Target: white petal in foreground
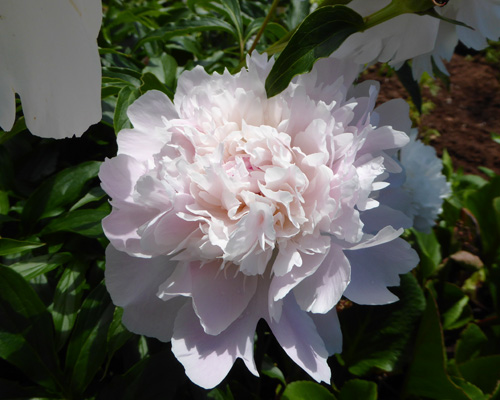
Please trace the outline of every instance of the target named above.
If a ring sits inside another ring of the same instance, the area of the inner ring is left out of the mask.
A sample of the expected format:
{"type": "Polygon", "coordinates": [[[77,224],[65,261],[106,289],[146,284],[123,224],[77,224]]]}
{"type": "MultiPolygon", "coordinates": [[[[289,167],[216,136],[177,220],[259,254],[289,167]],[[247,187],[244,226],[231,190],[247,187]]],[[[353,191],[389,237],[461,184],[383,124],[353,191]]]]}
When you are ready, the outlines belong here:
{"type": "Polygon", "coordinates": [[[101,120],[101,73],[100,60],[96,41],[102,16],[101,0],[2,0],[0,8],[0,126],[7,131],[11,129],[15,120],[15,92],[20,96],[27,127],[33,134],[43,137],[61,138],[82,135],[89,126],[101,120]]]}
{"type": "Polygon", "coordinates": [[[281,346],[292,360],[296,363],[318,382],[323,381],[329,383],[331,376],[331,372],[327,363],[328,353],[323,340],[318,333],[316,326],[313,321],[307,313],[300,309],[292,295],[288,295],[283,302],[283,310],[279,322],[275,322],[269,318],[267,321],[273,333],[281,346]]]}
{"type": "Polygon", "coordinates": [[[199,320],[194,312],[191,304],[186,304],[180,311],[175,323],[174,334],[172,340],[172,350],[177,359],[183,364],[187,376],[196,384],[206,389],[213,388],[223,380],[233,365],[237,358],[241,358],[247,367],[254,375],[259,376],[253,359],[254,333],[258,318],[252,315],[245,314],[223,332],[217,335],[210,335],[204,332],[199,320]]]}
{"type": "Polygon", "coordinates": [[[106,286],[115,305],[123,307],[124,311],[122,320],[127,329],[135,333],[157,338],[163,341],[170,341],[172,334],[174,321],[178,311],[187,300],[183,297],[175,298],[165,302],[156,296],[158,286],[168,278],[172,272],[174,267],[166,257],[158,257],[151,259],[132,257],[123,252],[118,251],[110,244],[106,250],[106,265],[105,276],[106,286]]]}
{"type": "Polygon", "coordinates": [[[387,289],[387,287],[394,286],[399,286],[400,282],[399,274],[405,274],[416,266],[419,260],[417,253],[402,239],[398,238],[390,242],[367,248],[354,251],[347,250],[344,252],[351,264],[351,281],[344,294],[347,298],[359,304],[372,304],[372,305],[393,303],[399,299],[387,289]]]}

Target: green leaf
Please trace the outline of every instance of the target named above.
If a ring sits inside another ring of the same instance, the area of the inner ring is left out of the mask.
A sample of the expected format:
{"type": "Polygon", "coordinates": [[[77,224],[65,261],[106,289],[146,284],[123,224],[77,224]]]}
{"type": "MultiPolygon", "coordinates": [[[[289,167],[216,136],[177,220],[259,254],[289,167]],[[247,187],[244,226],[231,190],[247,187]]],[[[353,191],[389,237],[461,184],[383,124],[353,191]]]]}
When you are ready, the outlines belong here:
{"type": "Polygon", "coordinates": [[[121,87],[128,86],[133,88],[140,86],[140,78],[141,74],[139,72],[129,68],[117,67],[103,67],[102,70],[103,77],[102,78],[102,83],[104,87],[108,85],[121,87]]]}
{"type": "Polygon", "coordinates": [[[27,261],[22,261],[9,265],[9,268],[13,269],[27,280],[30,280],[42,274],[44,274],[68,262],[72,259],[72,255],[69,253],[58,253],[54,254],[48,254],[31,258],[27,261]]]}
{"type": "Polygon", "coordinates": [[[486,184],[481,187],[477,190],[469,192],[465,200],[465,205],[478,221],[481,234],[481,240],[483,244],[484,256],[483,261],[487,264],[493,263],[496,258],[498,249],[498,239],[500,236],[500,218],[495,211],[495,208],[498,204],[496,199],[500,197],[500,175],[492,179],[486,184]]]}
{"type": "Polygon", "coordinates": [[[158,40],[165,41],[173,37],[180,36],[184,36],[191,33],[207,31],[219,31],[228,33],[237,38],[238,34],[232,26],[231,24],[221,19],[209,17],[205,17],[197,20],[180,20],[173,23],[168,23],[156,30],[148,34],[137,43],[136,48],[140,47],[149,42],[158,40]]]}
{"type": "Polygon", "coordinates": [[[237,34],[237,40],[241,43],[243,36],[243,24],[241,14],[240,6],[238,0],[220,0],[222,4],[225,8],[227,10],[227,14],[232,23],[236,30],[237,34]]]}
{"type": "Polygon", "coordinates": [[[469,297],[461,291],[462,290],[455,285],[445,281],[442,291],[440,293],[439,303],[443,321],[443,328],[449,330],[461,327],[469,322],[472,318],[472,311],[469,305],[469,297]]]}
{"type": "Polygon", "coordinates": [[[373,368],[389,372],[401,367],[409,350],[420,317],[425,307],[425,299],[421,289],[415,279],[411,274],[401,276],[401,287],[391,289],[400,299],[399,301],[387,306],[354,306],[343,310],[339,313],[343,334],[343,352],[340,356],[347,366],[352,374],[359,376],[367,375],[373,368]]]}
{"type": "Polygon", "coordinates": [[[405,392],[409,395],[438,399],[470,400],[466,393],[451,380],[446,371],[446,359],[442,328],[440,324],[440,319],[437,306],[432,293],[428,291],[426,308],[417,334],[416,342],[414,348],[414,356],[407,373],[405,392]]]}
{"type": "Polygon", "coordinates": [[[42,230],[42,234],[46,234],[63,231],[77,233],[84,236],[94,238],[103,236],[102,225],[101,223],[103,218],[109,214],[109,210],[93,209],[82,209],[69,212],[53,220],[42,230]]]}
{"type": "Polygon", "coordinates": [[[118,307],[116,307],[114,311],[113,318],[109,328],[107,336],[107,340],[108,360],[111,361],[113,354],[123,346],[128,340],[134,336],[134,334],[127,330],[122,323],[123,309],[118,307]]]}
{"type": "Polygon", "coordinates": [[[306,17],[292,37],[272,68],[265,84],[268,97],[272,97],[285,89],[295,75],[309,72],[318,58],[327,57],[340,46],[347,37],[363,28],[363,18],[351,9],[342,5],[321,7],[306,17]]]}
{"type": "Polygon", "coordinates": [[[398,69],[396,71],[397,76],[404,87],[411,97],[413,103],[417,109],[420,114],[422,113],[422,97],[419,83],[414,79],[412,69],[406,60],[403,65],[398,69]]]}
{"type": "Polygon", "coordinates": [[[56,333],[56,341],[59,349],[64,345],[74,325],[81,303],[84,288],[86,287],[85,272],[85,267],[80,261],[75,261],[66,267],[57,285],[51,310],[53,320],[56,333]]]}
{"type": "Polygon", "coordinates": [[[119,92],[115,110],[113,120],[113,125],[115,133],[116,134],[123,129],[131,128],[132,126],[128,118],[127,113],[128,108],[136,99],[140,97],[141,93],[138,88],[133,88],[125,86],[119,92]]]}
{"type": "Polygon", "coordinates": [[[149,72],[155,75],[162,83],[166,85],[171,89],[175,87],[177,64],[175,58],[163,52],[160,57],[154,57],[150,58],[147,66],[143,69],[143,73],[149,72]]]}
{"type": "Polygon", "coordinates": [[[67,206],[75,202],[79,199],[86,188],[87,182],[97,176],[101,163],[96,161],[88,161],[73,167],[68,168],[63,170],[56,175],[51,177],[42,183],[29,198],[24,208],[22,215],[23,220],[33,223],[44,218],[56,216],[61,214],[65,211],[67,206]]]}
{"type": "Polygon", "coordinates": [[[262,363],[261,370],[262,374],[274,379],[278,379],[285,387],[286,385],[286,381],[283,373],[274,363],[270,357],[266,354],[265,353],[262,363]]]}
{"type": "Polygon", "coordinates": [[[50,315],[41,301],[29,284],[18,274],[9,268],[0,266],[0,357],[19,368],[27,377],[55,393],[59,393],[60,387],[61,375],[55,350],[52,321],[50,315]]]}
{"type": "Polygon", "coordinates": [[[66,361],[65,367],[68,374],[72,390],[75,394],[82,393],[99,369],[104,361],[106,356],[107,333],[110,324],[112,320],[114,307],[111,302],[108,294],[102,282],[93,290],[85,300],[80,311],[67,348],[66,361]]]}
{"type": "Polygon", "coordinates": [[[103,191],[101,187],[100,186],[98,187],[94,187],[90,189],[88,193],[84,195],[81,199],[70,208],[69,211],[73,211],[87,204],[98,201],[102,199],[108,195],[103,191]]]}
{"type": "Polygon", "coordinates": [[[346,382],[341,389],[339,396],[339,400],[377,400],[378,396],[377,387],[376,383],[363,380],[356,379],[346,382]]]}
{"type": "Polygon", "coordinates": [[[147,356],[137,363],[124,374],[113,377],[113,382],[100,392],[98,398],[103,400],[112,399],[128,400],[147,399],[164,399],[162,398],[177,399],[189,398],[193,396],[186,395],[184,391],[177,389],[188,380],[181,365],[174,356],[171,350],[167,348],[152,355],[147,356]]]}
{"type": "Polygon", "coordinates": [[[309,381],[296,381],[288,384],[281,398],[284,400],[308,400],[312,399],[317,400],[334,400],[335,396],[324,387],[319,384],[315,382],[309,381]]]}
{"type": "Polygon", "coordinates": [[[44,246],[46,244],[44,243],[28,241],[19,241],[14,239],[6,238],[0,238],[0,256],[10,255],[11,254],[22,253],[29,250],[44,246]]]}
{"type": "Polygon", "coordinates": [[[164,84],[152,73],[146,72],[141,77],[142,84],[140,88],[141,93],[143,94],[149,90],[158,90],[164,93],[172,100],[174,96],[174,92],[171,90],[164,84]]]}
{"type": "Polygon", "coordinates": [[[488,356],[475,358],[460,364],[458,364],[458,368],[463,377],[478,387],[485,393],[492,393],[500,380],[500,355],[496,355],[492,356],[488,356]]]}
{"type": "Polygon", "coordinates": [[[441,252],[441,246],[433,230],[429,234],[420,232],[412,228],[411,231],[415,238],[418,245],[417,251],[418,251],[420,258],[420,262],[419,277],[421,282],[424,282],[437,270],[442,259],[441,252]]]}
{"type": "Polygon", "coordinates": [[[1,145],[6,142],[14,136],[23,131],[27,129],[24,116],[21,116],[21,117],[17,119],[14,125],[11,130],[7,132],[0,130],[0,145],[1,145]]]}

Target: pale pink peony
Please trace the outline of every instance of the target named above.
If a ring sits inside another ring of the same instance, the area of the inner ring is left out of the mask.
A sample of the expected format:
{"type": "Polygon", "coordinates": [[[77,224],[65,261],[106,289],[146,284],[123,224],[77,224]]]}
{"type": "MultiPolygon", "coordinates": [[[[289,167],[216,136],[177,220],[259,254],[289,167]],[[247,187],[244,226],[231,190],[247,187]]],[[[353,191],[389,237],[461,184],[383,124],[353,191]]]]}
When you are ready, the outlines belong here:
{"type": "Polygon", "coordinates": [[[164,94],[151,90],[129,107],[128,115],[134,127],[118,133],[118,157],[104,161],[100,173],[103,188],[112,198],[113,211],[102,223],[111,244],[107,250],[106,284],[115,304],[124,308],[123,322],[131,331],[172,342],[172,350],[193,382],[208,389],[222,380],[239,357],[253,374],[258,374],[253,358],[254,334],[258,320],[264,319],[287,354],[317,381],[330,381],[327,357],[341,350],[341,334],[335,307],[342,295],[362,304],[384,304],[398,300],[386,287],[399,285],[399,275],[412,269],[418,261],[416,253],[399,236],[408,218],[402,213],[380,204],[373,196],[386,185],[385,177],[402,170],[391,156],[410,140],[405,133],[409,128],[408,108],[402,100],[389,102],[373,110],[379,87],[373,81],[351,88],[357,69],[355,64],[328,59],[320,60],[310,74],[300,76],[282,93],[267,100],[264,83],[274,61],[261,54],[247,58],[248,68],[233,76],[228,73],[209,75],[200,66],[180,76],[173,104],[164,94]]]}

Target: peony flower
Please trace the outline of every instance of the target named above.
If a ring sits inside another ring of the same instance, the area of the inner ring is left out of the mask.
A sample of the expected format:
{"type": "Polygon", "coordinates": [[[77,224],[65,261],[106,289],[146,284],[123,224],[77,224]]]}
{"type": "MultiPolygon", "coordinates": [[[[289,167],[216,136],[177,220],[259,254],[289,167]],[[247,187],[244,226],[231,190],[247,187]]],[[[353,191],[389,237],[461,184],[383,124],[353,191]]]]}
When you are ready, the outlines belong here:
{"type": "Polygon", "coordinates": [[[37,136],[59,138],[82,135],[90,125],[98,122],[101,118],[101,73],[100,60],[96,40],[100,27],[102,15],[101,0],[2,0],[0,8],[0,127],[7,131],[12,129],[16,117],[15,102],[15,93],[19,93],[22,103],[26,124],[29,130],[37,136]]]}
{"type": "Polygon", "coordinates": [[[451,195],[451,186],[442,173],[443,165],[441,159],[437,157],[435,149],[431,146],[426,145],[417,139],[417,130],[413,130],[410,135],[411,141],[398,152],[399,160],[405,172],[404,179],[397,177],[389,188],[382,190],[377,200],[405,213],[411,221],[404,228],[412,226],[416,229],[429,234],[438,216],[442,211],[443,200],[451,195]]]}
{"type": "Polygon", "coordinates": [[[350,87],[358,71],[355,64],[328,59],[318,61],[311,73],[296,78],[283,93],[267,99],[264,83],[274,61],[256,54],[247,58],[248,67],[234,76],[228,73],[209,75],[199,66],[180,75],[173,104],[164,94],[153,90],[140,97],[127,111],[133,127],[118,133],[118,155],[104,162],[100,171],[102,186],[112,199],[113,212],[102,221],[104,230],[111,243],[106,252],[106,284],[114,303],[124,309],[123,322],[130,331],[172,342],[172,350],[192,381],[205,388],[212,388],[222,380],[239,357],[253,374],[259,375],[253,357],[255,327],[260,319],[264,319],[287,354],[317,381],[330,382],[329,355],[341,351],[341,333],[335,307],[342,295],[362,304],[384,304],[398,300],[386,287],[399,285],[399,275],[412,269],[418,261],[416,253],[399,237],[407,217],[401,212],[382,205],[374,198],[377,192],[388,185],[385,178],[402,170],[391,156],[410,140],[401,129],[409,129],[408,107],[403,101],[393,101],[373,109],[379,88],[373,81],[350,87]]]}
{"type": "MultiPolygon", "coordinates": [[[[439,26],[439,20],[431,16],[412,14],[407,13],[397,16],[362,32],[358,32],[348,37],[339,48],[331,56],[340,59],[352,57],[356,63],[370,65],[377,62],[388,62],[392,65],[398,66],[408,59],[431,52],[434,48],[439,26]]],[[[353,0],[347,5],[362,16],[366,17],[387,6],[392,0],[353,0]]]]}
{"type": "MultiPolygon", "coordinates": [[[[423,72],[433,73],[432,60],[443,72],[447,73],[442,60],[450,60],[456,46],[459,40],[469,47],[479,50],[487,46],[487,39],[497,40],[500,36],[500,0],[453,0],[443,7],[435,7],[436,12],[446,18],[463,22],[472,28],[457,25],[427,15],[403,14],[373,27],[363,32],[354,33],[331,56],[341,59],[347,57],[353,57],[358,64],[372,64],[376,62],[388,62],[397,68],[406,60],[413,59],[413,74],[415,79],[419,80],[423,72]]],[[[353,0],[347,5],[365,18],[388,5],[392,0],[353,0]]]]}
{"type": "Polygon", "coordinates": [[[423,72],[433,73],[432,60],[443,73],[448,74],[446,68],[443,63],[443,60],[450,61],[459,40],[465,45],[476,50],[481,50],[487,47],[487,39],[496,40],[500,37],[500,0],[455,0],[449,2],[445,7],[437,8],[437,12],[446,18],[459,21],[467,24],[470,28],[439,20],[439,28],[435,44],[433,50],[419,56],[414,59],[412,65],[414,78],[419,79],[423,72]]]}

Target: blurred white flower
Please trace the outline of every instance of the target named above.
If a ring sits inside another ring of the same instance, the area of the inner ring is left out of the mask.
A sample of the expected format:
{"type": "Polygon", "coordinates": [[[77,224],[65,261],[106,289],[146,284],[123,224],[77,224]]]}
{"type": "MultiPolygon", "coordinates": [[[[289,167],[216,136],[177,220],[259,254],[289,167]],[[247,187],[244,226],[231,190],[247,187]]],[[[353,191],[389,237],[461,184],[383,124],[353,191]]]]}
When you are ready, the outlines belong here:
{"type": "Polygon", "coordinates": [[[267,99],[264,83],[274,61],[255,53],[247,58],[248,68],[233,76],[228,73],[209,75],[200,66],[180,75],[173,104],[163,93],[151,90],[130,106],[128,114],[134,128],[118,133],[118,157],[106,160],[99,171],[103,189],[112,197],[113,212],[103,221],[103,228],[111,243],[106,252],[106,285],[115,304],[124,308],[123,322],[131,331],[172,342],[172,349],[193,382],[205,388],[216,386],[225,376],[239,357],[253,374],[258,374],[253,358],[254,331],[259,320],[264,319],[287,354],[317,381],[330,381],[328,356],[341,350],[341,334],[335,307],[342,295],[362,304],[384,304],[398,300],[386,287],[399,285],[399,276],[417,265],[417,254],[399,237],[408,218],[401,212],[379,204],[374,193],[387,186],[385,178],[402,170],[391,156],[410,140],[403,131],[409,128],[408,108],[404,100],[389,102],[374,110],[379,86],[371,81],[350,89],[357,72],[356,64],[328,59],[319,60],[310,74],[297,77],[282,94],[267,99]]]}
{"type": "MultiPolygon", "coordinates": [[[[459,40],[469,47],[479,50],[487,46],[487,39],[497,40],[500,36],[500,0],[451,0],[443,7],[435,7],[436,12],[446,18],[455,20],[465,23],[473,29],[453,24],[427,15],[405,14],[398,16],[362,32],[354,33],[331,56],[340,59],[347,57],[353,57],[358,64],[372,64],[376,62],[388,62],[397,68],[406,60],[413,59],[413,76],[418,80],[424,71],[432,74],[432,58],[439,69],[446,73],[446,69],[442,60],[450,60],[456,46],[459,40]]],[[[388,5],[392,0],[353,0],[347,5],[364,17],[368,16],[388,5]]]]}
{"type": "Polygon", "coordinates": [[[443,200],[451,195],[451,186],[442,173],[443,165],[442,160],[438,157],[434,148],[425,144],[417,139],[417,131],[415,128],[410,135],[411,141],[399,151],[399,160],[404,169],[404,179],[396,176],[390,187],[380,192],[379,201],[403,212],[412,220],[410,225],[422,232],[429,234],[438,216],[442,211],[443,200]]]}
{"type": "MultiPolygon", "coordinates": [[[[409,59],[433,51],[439,26],[439,20],[430,16],[413,14],[402,14],[362,32],[358,32],[348,37],[340,47],[331,56],[340,59],[347,57],[353,57],[356,63],[370,65],[376,62],[388,62],[392,65],[398,65],[409,59]]],[[[362,16],[366,17],[387,6],[392,0],[353,0],[346,5],[351,8],[362,16]]]]}
{"type": "Polygon", "coordinates": [[[498,40],[500,36],[500,0],[452,0],[444,7],[436,7],[438,13],[447,18],[465,23],[473,29],[466,27],[453,24],[445,21],[439,20],[439,28],[434,48],[433,50],[414,58],[412,65],[414,78],[419,79],[423,72],[427,72],[432,75],[432,60],[439,69],[446,74],[448,73],[443,63],[443,59],[449,61],[459,40],[465,45],[476,50],[480,50],[486,48],[488,44],[486,39],[498,40]]]}
{"type": "Polygon", "coordinates": [[[100,93],[101,89],[101,68],[96,39],[101,25],[102,13],[101,0],[2,0],[0,4],[0,128],[9,131],[15,122],[15,92],[20,95],[27,127],[33,134],[43,137],[61,138],[82,135],[90,125],[99,122],[101,115],[100,93]]]}

